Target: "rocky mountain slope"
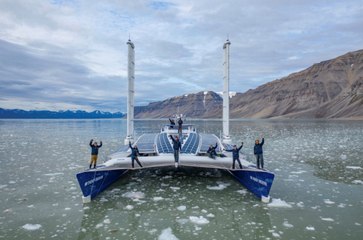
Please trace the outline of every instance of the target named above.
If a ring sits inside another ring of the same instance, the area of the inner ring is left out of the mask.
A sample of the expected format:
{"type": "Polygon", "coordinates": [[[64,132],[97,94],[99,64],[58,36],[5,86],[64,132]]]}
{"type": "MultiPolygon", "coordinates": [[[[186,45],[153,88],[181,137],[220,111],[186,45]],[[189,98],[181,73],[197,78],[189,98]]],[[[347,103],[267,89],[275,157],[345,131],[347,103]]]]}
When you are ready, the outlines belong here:
{"type": "MultiPolygon", "coordinates": [[[[230,103],[230,114],[232,118],[340,118],[363,119],[363,50],[351,52],[334,59],[315,64],[307,69],[268,83],[243,93],[239,93],[232,97],[230,103]]],[[[167,117],[176,112],[177,109],[188,116],[198,118],[220,118],[222,115],[222,97],[213,92],[200,92],[200,93],[171,98],[164,101],[151,103],[147,106],[135,108],[135,114],[137,118],[154,118],[167,117]]]]}

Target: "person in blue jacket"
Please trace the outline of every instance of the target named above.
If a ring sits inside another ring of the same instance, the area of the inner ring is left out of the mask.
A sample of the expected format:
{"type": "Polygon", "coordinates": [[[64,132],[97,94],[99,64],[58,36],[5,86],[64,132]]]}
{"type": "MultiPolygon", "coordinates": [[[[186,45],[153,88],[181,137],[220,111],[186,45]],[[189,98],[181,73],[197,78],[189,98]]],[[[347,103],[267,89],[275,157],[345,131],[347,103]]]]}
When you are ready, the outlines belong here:
{"type": "Polygon", "coordinates": [[[131,150],[131,156],[132,164],[132,168],[134,168],[134,163],[135,159],[136,161],[140,167],[143,167],[140,162],[138,158],[139,154],[140,154],[138,148],[136,144],[133,148],[131,142],[129,142],[129,146],[131,150]]]}
{"type": "Polygon", "coordinates": [[[96,168],[97,161],[98,157],[98,149],[102,147],[102,141],[100,141],[100,145],[98,145],[98,143],[92,139],[91,139],[89,144],[91,148],[91,159],[89,167],[90,169],[93,164],[94,168],[96,168]]]}
{"type": "Polygon", "coordinates": [[[254,154],[256,158],[257,162],[257,168],[260,169],[260,168],[264,169],[263,151],[263,149],[262,147],[264,143],[264,138],[262,138],[261,144],[258,139],[255,142],[254,150],[254,154]]]}
{"type": "Polygon", "coordinates": [[[174,157],[175,163],[175,167],[178,167],[179,159],[179,153],[181,149],[181,142],[179,141],[179,137],[177,136],[175,136],[175,139],[171,134],[170,137],[172,139],[173,143],[174,157]]]}
{"type": "Polygon", "coordinates": [[[233,149],[229,150],[227,150],[225,151],[232,152],[233,158],[233,165],[232,169],[235,169],[235,161],[237,161],[239,165],[240,169],[242,169],[243,168],[239,158],[239,152],[242,148],[243,146],[243,142],[242,142],[240,147],[238,149],[236,144],[235,146],[234,144],[233,149]]]}
{"type": "Polygon", "coordinates": [[[218,143],[216,143],[215,146],[211,145],[210,146],[207,151],[207,154],[208,152],[210,158],[215,159],[216,155],[217,155],[216,150],[218,146],[218,143]]]}

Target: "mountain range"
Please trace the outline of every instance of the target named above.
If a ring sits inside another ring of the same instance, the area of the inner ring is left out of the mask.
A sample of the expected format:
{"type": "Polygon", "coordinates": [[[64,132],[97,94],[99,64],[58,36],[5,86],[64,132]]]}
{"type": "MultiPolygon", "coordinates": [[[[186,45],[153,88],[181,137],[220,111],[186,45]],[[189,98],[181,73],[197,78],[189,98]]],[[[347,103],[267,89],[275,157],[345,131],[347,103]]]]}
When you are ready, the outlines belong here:
{"type": "Polygon", "coordinates": [[[86,119],[97,118],[95,119],[102,118],[121,118],[125,116],[125,114],[119,112],[115,113],[105,112],[99,111],[97,110],[92,112],[80,111],[82,110],[73,111],[69,110],[65,111],[59,111],[37,110],[32,110],[28,111],[16,109],[6,109],[0,108],[0,118],[5,118],[10,119],[14,118],[19,119],[28,119],[32,118],[39,119],[86,119]]]}
{"type": "MultiPolygon", "coordinates": [[[[351,52],[333,59],[325,61],[315,64],[304,70],[259,86],[244,93],[237,93],[230,96],[230,114],[231,118],[326,118],[363,119],[363,50],[351,52]]],[[[178,112],[193,118],[222,118],[222,97],[217,93],[210,91],[196,93],[170,98],[163,101],[153,102],[145,106],[140,106],[135,108],[135,118],[160,118],[169,117],[173,114],[178,112]]]]}

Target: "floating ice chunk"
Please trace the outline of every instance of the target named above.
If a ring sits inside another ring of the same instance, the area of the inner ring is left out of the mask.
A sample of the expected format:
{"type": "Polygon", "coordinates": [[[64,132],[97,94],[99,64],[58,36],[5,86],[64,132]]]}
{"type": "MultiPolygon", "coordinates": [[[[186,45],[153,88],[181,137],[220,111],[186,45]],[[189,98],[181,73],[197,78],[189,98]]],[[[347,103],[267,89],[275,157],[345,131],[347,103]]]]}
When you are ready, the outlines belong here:
{"type": "Polygon", "coordinates": [[[346,160],[347,159],[347,155],[343,154],[339,157],[343,160],[346,160]]]}
{"type": "Polygon", "coordinates": [[[153,201],[160,201],[164,199],[163,197],[155,197],[154,196],[153,201]]]}
{"type": "Polygon", "coordinates": [[[63,210],[68,211],[72,210],[70,209],[72,208],[67,207],[63,210]]]}
{"type": "Polygon", "coordinates": [[[177,210],[181,211],[185,211],[186,210],[186,206],[179,206],[178,205],[177,210]]]}
{"type": "Polygon", "coordinates": [[[145,194],[142,192],[127,192],[123,194],[122,193],[122,197],[124,197],[134,199],[141,199],[145,197],[145,194]]]}
{"type": "Polygon", "coordinates": [[[295,171],[289,172],[292,174],[301,174],[307,172],[307,171],[302,170],[300,171],[295,171]]]}
{"type": "Polygon", "coordinates": [[[180,190],[180,187],[171,187],[173,186],[169,187],[175,192],[175,191],[180,190]]]}
{"type": "Polygon", "coordinates": [[[127,210],[131,210],[134,209],[134,206],[130,205],[128,205],[124,208],[127,210]]]}
{"type": "Polygon", "coordinates": [[[198,217],[194,216],[190,216],[189,219],[192,223],[194,223],[198,225],[202,225],[210,223],[208,222],[210,221],[202,216],[198,217]]]}
{"type": "Polygon", "coordinates": [[[357,222],[355,222],[356,227],[357,226],[361,226],[361,224],[357,222]]]}
{"type": "Polygon", "coordinates": [[[346,166],[347,169],[351,169],[356,170],[362,169],[362,167],[358,166],[346,166]]]}
{"type": "Polygon", "coordinates": [[[17,181],[12,181],[12,180],[7,183],[11,184],[15,184],[16,182],[17,181]]]}
{"type": "Polygon", "coordinates": [[[304,203],[302,202],[298,202],[296,205],[301,208],[305,207],[304,206],[304,203]]]}
{"type": "Polygon", "coordinates": [[[325,203],[330,205],[336,203],[328,199],[324,199],[324,201],[325,203]]]}
{"type": "Polygon", "coordinates": [[[26,224],[22,226],[23,229],[31,231],[37,230],[41,228],[42,226],[39,224],[26,224]]]}
{"type": "Polygon", "coordinates": [[[97,229],[103,227],[103,224],[101,223],[98,224],[94,227],[97,229]]]}
{"type": "Polygon", "coordinates": [[[268,204],[267,205],[267,206],[272,207],[288,208],[292,208],[292,206],[286,202],[280,199],[272,199],[272,202],[268,204]]]}
{"type": "Polygon", "coordinates": [[[55,172],[57,173],[53,173],[43,174],[46,176],[53,176],[51,177],[59,175],[64,175],[64,173],[60,172],[55,172]]]}
{"type": "Polygon", "coordinates": [[[273,237],[278,238],[280,238],[280,234],[276,233],[277,232],[272,232],[273,237]]]}
{"type": "Polygon", "coordinates": [[[0,189],[6,188],[8,185],[0,185],[0,189]]]}
{"type": "Polygon", "coordinates": [[[237,193],[242,194],[247,194],[247,190],[243,189],[241,190],[237,190],[237,193]]]}
{"type": "Polygon", "coordinates": [[[363,181],[361,180],[353,180],[352,183],[355,184],[363,184],[363,181]]]}
{"type": "Polygon", "coordinates": [[[292,228],[295,227],[286,220],[283,222],[283,226],[287,228],[292,228]]]}
{"type": "Polygon", "coordinates": [[[178,240],[178,239],[172,232],[172,231],[170,227],[161,231],[163,232],[159,235],[158,240],[178,240]]]}
{"type": "Polygon", "coordinates": [[[228,187],[230,184],[226,183],[219,183],[218,186],[207,186],[207,189],[212,190],[222,190],[228,187]]]}
{"type": "Polygon", "coordinates": [[[110,219],[105,219],[103,222],[103,223],[108,224],[112,223],[111,222],[110,219]]]}
{"type": "Polygon", "coordinates": [[[210,218],[214,218],[216,216],[214,214],[210,213],[206,216],[210,218]]]}
{"type": "Polygon", "coordinates": [[[330,218],[326,218],[320,217],[322,221],[334,222],[334,219],[330,218]]]}
{"type": "Polygon", "coordinates": [[[311,226],[307,226],[306,229],[306,230],[311,231],[315,231],[315,227],[311,226]]]}
{"type": "Polygon", "coordinates": [[[158,238],[158,240],[178,240],[178,239],[173,233],[171,229],[172,228],[168,228],[163,230],[158,238]]]}

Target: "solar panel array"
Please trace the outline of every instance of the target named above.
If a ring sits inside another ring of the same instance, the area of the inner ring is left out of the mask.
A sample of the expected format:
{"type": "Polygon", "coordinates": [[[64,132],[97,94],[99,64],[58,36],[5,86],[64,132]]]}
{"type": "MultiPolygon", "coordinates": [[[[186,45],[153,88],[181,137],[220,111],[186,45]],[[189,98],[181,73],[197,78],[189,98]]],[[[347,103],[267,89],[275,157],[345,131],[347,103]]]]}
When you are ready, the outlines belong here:
{"type": "MultiPolygon", "coordinates": [[[[210,145],[216,146],[214,145],[219,142],[217,137],[213,134],[199,134],[201,135],[202,143],[200,150],[200,152],[207,152],[209,147],[210,147],[210,145]]],[[[219,147],[217,147],[216,151],[218,151],[219,147]]]]}
{"type": "Polygon", "coordinates": [[[140,153],[146,153],[155,152],[154,143],[155,145],[155,138],[157,134],[143,134],[138,140],[136,144],[137,144],[138,148],[140,153]]]}
{"type": "Polygon", "coordinates": [[[188,138],[184,145],[183,146],[181,150],[181,153],[191,153],[195,154],[197,150],[199,143],[199,135],[195,133],[190,133],[188,138]]]}
{"type": "Polygon", "coordinates": [[[173,153],[173,149],[168,139],[167,134],[168,133],[160,133],[157,138],[157,145],[159,153],[173,153]]]}

